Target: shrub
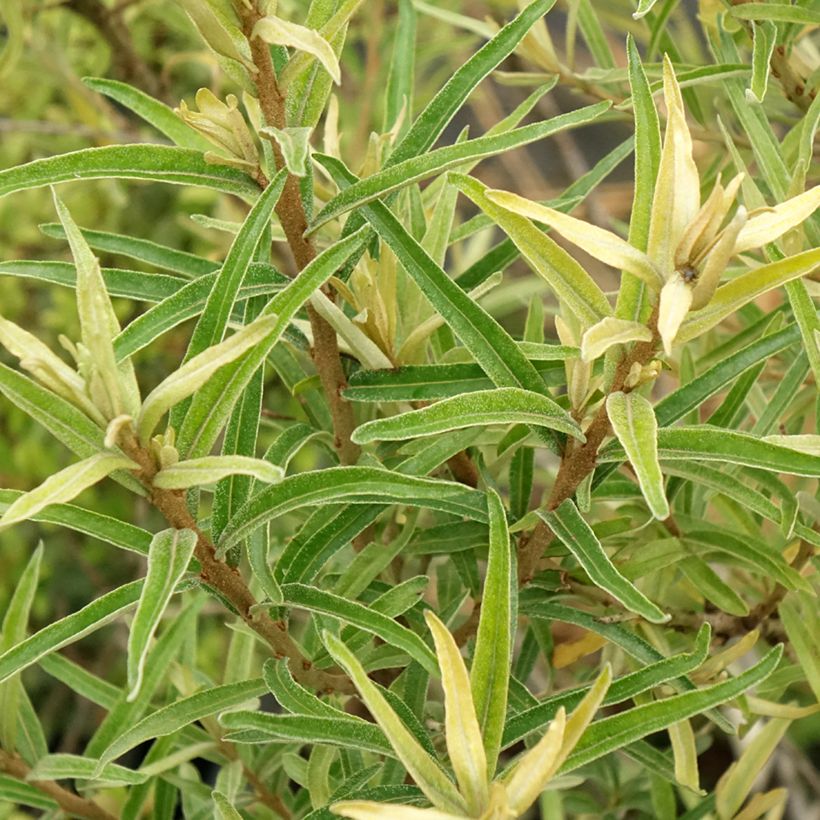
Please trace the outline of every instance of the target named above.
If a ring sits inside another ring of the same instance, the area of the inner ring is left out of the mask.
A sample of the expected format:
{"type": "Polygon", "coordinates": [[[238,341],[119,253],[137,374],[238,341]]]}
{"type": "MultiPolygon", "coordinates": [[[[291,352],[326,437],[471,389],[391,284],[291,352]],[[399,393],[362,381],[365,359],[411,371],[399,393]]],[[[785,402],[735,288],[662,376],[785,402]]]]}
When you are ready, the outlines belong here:
{"type": "Polygon", "coordinates": [[[44,256],[0,263],[5,292],[0,377],[11,489],[0,491],[7,584],[0,654],[0,805],[78,817],[479,818],[545,817],[774,818],[809,810],[820,682],[817,592],[820,328],[816,306],[820,227],[815,143],[820,107],[815,91],[817,11],[803,3],[703,2],[696,17],[674,0],[467,3],[215,0],[162,4],[73,0],[62,5],[1,3],[8,35],[0,66],[19,101],[15,114],[64,124],[59,149],[32,136],[8,146],[0,182],[8,255],[44,256]],[[21,96],[40,70],[51,78],[39,100],[21,96]],[[57,215],[39,239],[31,229],[50,208],[57,215]],[[88,66],[111,77],[76,79],[88,66]],[[42,323],[30,305],[52,304],[42,323]]]}

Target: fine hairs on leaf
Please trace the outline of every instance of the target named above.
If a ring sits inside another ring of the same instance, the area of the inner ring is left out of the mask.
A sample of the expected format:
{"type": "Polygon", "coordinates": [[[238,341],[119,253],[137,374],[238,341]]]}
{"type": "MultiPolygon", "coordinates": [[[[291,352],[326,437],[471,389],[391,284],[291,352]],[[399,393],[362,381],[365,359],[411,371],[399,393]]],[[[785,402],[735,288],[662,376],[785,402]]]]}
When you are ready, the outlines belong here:
{"type": "Polygon", "coordinates": [[[189,820],[587,820],[801,820],[815,811],[820,679],[820,309],[819,14],[811,2],[632,0],[304,0],[188,0],[163,4],[116,0],[0,1],[0,77],[8,116],[0,121],[0,706],[0,817],[189,820]]]}

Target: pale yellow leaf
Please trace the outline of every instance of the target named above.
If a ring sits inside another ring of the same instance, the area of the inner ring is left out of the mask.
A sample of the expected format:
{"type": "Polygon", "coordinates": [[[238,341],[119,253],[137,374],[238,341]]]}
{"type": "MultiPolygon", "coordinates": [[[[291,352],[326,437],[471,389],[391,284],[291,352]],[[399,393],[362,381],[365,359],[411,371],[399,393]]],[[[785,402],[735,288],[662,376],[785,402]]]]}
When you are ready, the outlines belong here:
{"type": "Polygon", "coordinates": [[[509,192],[497,190],[487,190],[487,198],[496,204],[519,215],[552,227],[569,240],[592,256],[613,267],[624,270],[639,277],[655,290],[661,287],[663,280],[647,256],[614,233],[509,192]]]}
{"type": "Polygon", "coordinates": [[[689,721],[685,720],[671,725],[668,730],[674,758],[675,777],[679,783],[695,791],[700,791],[699,774],[694,732],[689,721]]]}
{"type": "Polygon", "coordinates": [[[791,229],[798,226],[820,207],[820,184],[803,193],[773,207],[751,215],[745,227],[739,232],[733,253],[739,253],[762,246],[778,238],[791,229]]]}
{"type": "Polygon", "coordinates": [[[673,344],[680,328],[689,311],[692,302],[693,294],[692,286],[684,280],[680,274],[675,273],[672,277],[664,286],[660,293],[658,320],[658,329],[666,354],[671,354],[673,344]]]}
{"type": "Polygon", "coordinates": [[[692,154],[692,142],[686,119],[681,92],[670,61],[666,55],[663,68],[664,94],[667,110],[667,121],[651,215],[647,254],[665,280],[673,273],[676,251],[690,222],[696,217],[700,205],[699,176],[692,154]]]}
{"type": "Polygon", "coordinates": [[[122,469],[138,469],[138,465],[120,453],[110,452],[103,452],[94,455],[78,463],[69,466],[52,475],[36,488],[21,496],[12,503],[0,520],[0,528],[29,519],[45,508],[53,504],[69,502],[83,491],[113,472],[122,469]]]}
{"type": "Polygon", "coordinates": [[[728,820],[733,817],[745,800],[755,781],[777,746],[791,723],[790,719],[776,718],[771,720],[756,733],[737,760],[720,779],[716,788],[716,806],[718,817],[722,820],[728,820]]]}
{"type": "Polygon", "coordinates": [[[593,361],[602,355],[611,347],[615,345],[639,341],[648,341],[652,340],[652,334],[648,327],[637,322],[613,317],[606,317],[585,331],[581,340],[581,357],[585,363],[593,361]]]}
{"type": "Polygon", "coordinates": [[[433,637],[442,678],[442,686],[444,691],[446,743],[451,763],[461,792],[467,803],[468,810],[475,816],[484,810],[488,802],[487,762],[480,728],[474,706],[469,675],[455,640],[445,626],[431,610],[426,610],[425,619],[433,637]]]}
{"type": "Polygon", "coordinates": [[[336,84],[341,84],[341,74],[338,59],[330,43],[321,36],[317,31],[282,19],[275,16],[267,16],[257,22],[252,33],[252,37],[259,37],[268,43],[291,48],[311,54],[324,66],[336,84]]]}
{"type": "Polygon", "coordinates": [[[331,811],[335,814],[354,820],[463,820],[464,815],[456,815],[430,808],[419,808],[388,803],[380,803],[369,801],[341,801],[331,805],[331,811]]]}
{"type": "Polygon", "coordinates": [[[566,725],[566,716],[564,707],[560,707],[555,717],[551,722],[547,731],[537,744],[525,753],[506,779],[505,787],[507,794],[508,805],[518,816],[524,813],[538,798],[560,765],[566,725]]]}

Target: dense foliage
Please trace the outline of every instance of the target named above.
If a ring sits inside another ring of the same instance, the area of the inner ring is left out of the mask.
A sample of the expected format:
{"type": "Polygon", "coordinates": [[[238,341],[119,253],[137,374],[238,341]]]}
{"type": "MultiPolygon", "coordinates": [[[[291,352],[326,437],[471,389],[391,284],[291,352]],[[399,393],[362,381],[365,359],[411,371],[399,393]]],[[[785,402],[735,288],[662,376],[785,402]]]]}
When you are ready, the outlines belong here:
{"type": "Polygon", "coordinates": [[[447,0],[179,0],[2,0],[0,195],[0,596],[0,815],[99,818],[578,818],[808,818],[819,787],[820,618],[818,614],[820,347],[820,169],[816,162],[820,10],[808,0],[638,0],[447,0]]]}

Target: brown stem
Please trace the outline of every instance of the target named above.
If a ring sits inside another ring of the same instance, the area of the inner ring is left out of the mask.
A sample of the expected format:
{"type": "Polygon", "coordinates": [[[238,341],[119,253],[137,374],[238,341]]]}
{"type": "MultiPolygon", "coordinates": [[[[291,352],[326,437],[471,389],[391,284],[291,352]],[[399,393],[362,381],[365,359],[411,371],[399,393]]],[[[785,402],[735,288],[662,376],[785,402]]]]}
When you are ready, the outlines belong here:
{"type": "Polygon", "coordinates": [[[204,583],[216,589],[228,601],[248,626],[265,640],[276,657],[288,657],[294,678],[304,685],[319,691],[353,692],[352,685],[346,675],[315,669],[303,655],[298,646],[288,634],[286,625],[280,621],[274,621],[266,611],[257,606],[257,601],[237,569],[217,558],[215,546],[199,528],[187,505],[184,491],[165,490],[153,487],[153,479],[157,471],[157,467],[150,453],[140,446],[133,434],[125,434],[120,443],[122,450],[140,466],[137,476],[148,491],[149,500],[173,528],[193,530],[198,536],[194,555],[200,563],[200,576],[204,583]]]}
{"type": "MultiPolygon", "coordinates": [[[[586,441],[579,447],[567,452],[561,462],[547,505],[547,510],[553,510],[572,496],[582,481],[596,468],[598,450],[611,429],[604,400],[585,433],[586,441]]],[[[526,584],[535,573],[542,555],[552,540],[552,534],[546,522],[539,521],[532,533],[519,542],[519,584],[526,584]]],[[[631,351],[621,359],[617,366],[609,393],[625,389],[625,381],[635,363],[643,365],[650,361],[655,353],[658,341],[656,308],[649,320],[649,326],[653,333],[652,340],[635,345],[631,351]]]]}
{"type": "Polygon", "coordinates": [[[88,818],[88,820],[115,820],[114,816],[89,799],[83,798],[72,792],[65,789],[52,780],[27,780],[31,769],[23,760],[0,749],[0,770],[21,781],[26,782],[55,801],[66,814],[71,817],[88,818]]]}
{"type": "MultiPolygon", "coordinates": [[[[329,404],[334,427],[334,443],[342,464],[355,464],[360,454],[360,447],[350,440],[356,425],[351,404],[341,395],[347,384],[339,352],[336,332],[309,304],[307,309],[313,336],[313,359],[329,404]]],[[[249,9],[243,4],[237,4],[242,19],[244,31],[250,42],[252,58],[257,71],[254,78],[261,110],[268,125],[281,129],[286,126],[285,99],[278,84],[272,63],[268,46],[262,39],[251,37],[254,26],[262,16],[255,5],[249,9]]],[[[315,258],[316,251],[311,240],[305,237],[307,222],[297,176],[289,175],[276,209],[297,268],[301,270],[315,258]]],[[[284,167],[284,159],[277,141],[270,140],[277,169],[284,167]]]]}

